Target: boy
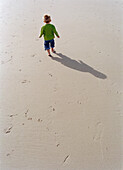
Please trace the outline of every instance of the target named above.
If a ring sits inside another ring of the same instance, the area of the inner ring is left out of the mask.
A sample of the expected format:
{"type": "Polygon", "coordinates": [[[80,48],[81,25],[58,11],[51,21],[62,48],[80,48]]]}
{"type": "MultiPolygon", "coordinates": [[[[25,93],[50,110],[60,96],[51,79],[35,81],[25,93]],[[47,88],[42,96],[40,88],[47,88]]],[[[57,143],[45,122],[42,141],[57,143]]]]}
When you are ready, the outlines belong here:
{"type": "Polygon", "coordinates": [[[60,37],[57,31],[56,30],[55,26],[51,24],[50,25],[51,20],[50,16],[46,15],[44,17],[44,23],[47,23],[41,28],[41,32],[39,38],[43,37],[41,36],[44,35],[44,46],[46,51],[47,49],[48,55],[48,56],[52,57],[50,53],[50,47],[51,45],[51,49],[54,54],[56,51],[54,49],[55,44],[54,39],[55,38],[54,33],[59,39],[60,37]]]}

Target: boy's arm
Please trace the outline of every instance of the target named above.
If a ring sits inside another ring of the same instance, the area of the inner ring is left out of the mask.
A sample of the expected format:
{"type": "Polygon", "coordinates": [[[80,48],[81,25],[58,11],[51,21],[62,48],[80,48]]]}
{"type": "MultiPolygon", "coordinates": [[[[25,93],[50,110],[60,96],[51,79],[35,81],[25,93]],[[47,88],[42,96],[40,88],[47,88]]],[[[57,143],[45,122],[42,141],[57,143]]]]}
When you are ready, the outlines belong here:
{"type": "Polygon", "coordinates": [[[43,28],[42,26],[41,31],[39,38],[41,38],[43,34],[43,28]]]}
{"type": "Polygon", "coordinates": [[[60,37],[57,31],[56,30],[55,26],[54,25],[53,30],[54,32],[57,37],[60,38],[60,37]]]}

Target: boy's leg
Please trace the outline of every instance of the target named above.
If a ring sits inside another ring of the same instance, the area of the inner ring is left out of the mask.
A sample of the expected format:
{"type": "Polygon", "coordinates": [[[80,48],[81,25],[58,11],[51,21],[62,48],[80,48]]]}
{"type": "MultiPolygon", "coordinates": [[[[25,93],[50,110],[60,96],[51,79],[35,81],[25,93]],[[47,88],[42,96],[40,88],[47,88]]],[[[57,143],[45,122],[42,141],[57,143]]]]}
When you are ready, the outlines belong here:
{"type": "Polygon", "coordinates": [[[52,52],[55,53],[57,52],[53,49],[55,48],[51,48],[52,52]]]}
{"type": "Polygon", "coordinates": [[[47,49],[48,55],[52,55],[50,53],[50,49],[49,45],[50,41],[46,41],[45,40],[44,45],[46,51],[47,49]]]}
{"type": "Polygon", "coordinates": [[[50,53],[50,49],[47,50],[48,54],[48,55],[52,55],[50,53]]]}
{"type": "Polygon", "coordinates": [[[54,47],[55,47],[55,43],[53,38],[50,42],[52,52],[55,52],[54,47]]]}

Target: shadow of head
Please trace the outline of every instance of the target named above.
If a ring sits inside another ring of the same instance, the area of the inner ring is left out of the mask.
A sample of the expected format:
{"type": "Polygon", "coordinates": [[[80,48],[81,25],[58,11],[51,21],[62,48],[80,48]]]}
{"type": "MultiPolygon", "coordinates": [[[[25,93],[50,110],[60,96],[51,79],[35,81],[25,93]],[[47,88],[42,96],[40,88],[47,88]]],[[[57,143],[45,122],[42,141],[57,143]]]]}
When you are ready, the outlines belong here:
{"type": "Polygon", "coordinates": [[[52,59],[71,69],[72,69],[82,72],[87,72],[98,78],[102,79],[106,79],[107,77],[106,75],[94,69],[90,66],[81,61],[82,60],[77,61],[68,57],[69,56],[64,55],[61,53],[57,53],[55,54],[59,57],[53,57],[52,55],[52,59]]]}

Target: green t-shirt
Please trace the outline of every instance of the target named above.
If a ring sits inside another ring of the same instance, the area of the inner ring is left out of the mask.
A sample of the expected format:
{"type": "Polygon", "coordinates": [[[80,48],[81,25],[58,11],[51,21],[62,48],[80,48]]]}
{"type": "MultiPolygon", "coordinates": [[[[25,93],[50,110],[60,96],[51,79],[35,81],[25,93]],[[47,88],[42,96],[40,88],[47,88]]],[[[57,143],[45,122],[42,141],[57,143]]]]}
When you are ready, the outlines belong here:
{"type": "Polygon", "coordinates": [[[57,36],[59,36],[57,31],[56,30],[55,26],[51,24],[45,24],[41,29],[40,38],[43,34],[44,36],[44,40],[51,40],[55,38],[54,34],[57,36]]]}

